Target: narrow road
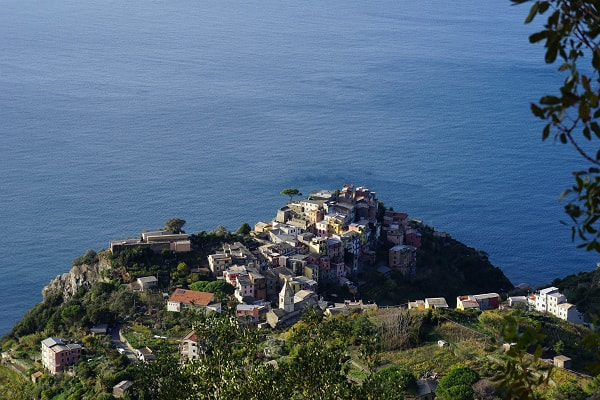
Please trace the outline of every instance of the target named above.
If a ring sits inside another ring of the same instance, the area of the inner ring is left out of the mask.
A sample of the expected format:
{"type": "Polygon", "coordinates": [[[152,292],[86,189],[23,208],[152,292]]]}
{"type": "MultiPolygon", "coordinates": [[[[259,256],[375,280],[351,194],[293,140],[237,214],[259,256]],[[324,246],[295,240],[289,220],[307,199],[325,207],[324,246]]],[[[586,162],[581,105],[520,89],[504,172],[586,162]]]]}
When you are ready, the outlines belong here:
{"type": "Polygon", "coordinates": [[[127,345],[121,341],[119,335],[122,326],[118,325],[112,329],[111,336],[111,343],[117,348],[123,348],[125,352],[124,353],[127,357],[130,363],[136,363],[139,361],[135,354],[134,349],[127,345]]]}

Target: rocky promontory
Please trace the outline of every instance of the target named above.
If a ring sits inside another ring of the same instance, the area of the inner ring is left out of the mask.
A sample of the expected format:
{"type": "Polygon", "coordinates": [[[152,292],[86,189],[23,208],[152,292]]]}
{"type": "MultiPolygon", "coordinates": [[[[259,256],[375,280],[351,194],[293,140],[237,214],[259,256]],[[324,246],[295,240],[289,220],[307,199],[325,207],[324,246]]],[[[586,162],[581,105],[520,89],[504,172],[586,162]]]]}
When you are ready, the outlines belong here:
{"type": "Polygon", "coordinates": [[[74,260],[74,264],[70,271],[56,277],[46,286],[42,289],[42,293],[44,301],[50,297],[59,296],[66,302],[69,300],[81,289],[89,290],[96,282],[109,282],[106,272],[111,268],[110,262],[104,254],[95,255],[91,257],[84,257],[74,260]]]}

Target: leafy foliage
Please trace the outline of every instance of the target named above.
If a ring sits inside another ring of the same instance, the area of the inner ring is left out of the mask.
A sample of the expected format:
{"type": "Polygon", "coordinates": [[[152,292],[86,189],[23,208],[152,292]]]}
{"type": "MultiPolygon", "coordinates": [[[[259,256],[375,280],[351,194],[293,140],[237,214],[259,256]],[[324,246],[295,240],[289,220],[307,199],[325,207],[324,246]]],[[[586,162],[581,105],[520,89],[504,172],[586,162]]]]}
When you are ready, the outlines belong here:
{"type": "Polygon", "coordinates": [[[514,343],[507,353],[508,359],[501,374],[496,377],[496,381],[508,392],[506,398],[510,400],[525,399],[537,399],[544,397],[537,389],[548,382],[552,371],[552,367],[542,367],[539,362],[542,352],[541,344],[546,335],[540,333],[540,325],[533,326],[525,322],[519,314],[505,316],[504,339],[507,343],[514,343]],[[528,347],[535,349],[532,358],[527,353],[528,347]]]}
{"type": "Polygon", "coordinates": [[[174,233],[185,233],[182,229],[186,222],[185,220],[178,218],[172,218],[167,221],[164,226],[165,230],[170,231],[174,233]]]}
{"type": "Polygon", "coordinates": [[[385,400],[395,400],[404,395],[417,393],[416,392],[417,385],[415,376],[405,369],[398,367],[390,367],[379,370],[375,373],[372,379],[365,384],[367,392],[370,398],[385,400]]]}
{"type": "Polygon", "coordinates": [[[96,252],[92,249],[89,249],[84,255],[76,258],[72,262],[74,266],[83,264],[87,264],[90,265],[95,263],[98,262],[98,256],[96,252]]]}
{"type": "MultiPolygon", "coordinates": [[[[550,13],[542,30],[532,34],[529,38],[531,43],[543,42],[546,50],[545,63],[552,64],[558,61],[559,66],[558,71],[566,75],[558,93],[542,96],[537,104],[530,104],[533,114],[546,122],[541,134],[544,140],[551,136],[562,143],[572,145],[581,156],[592,166],[588,169],[574,172],[575,184],[562,195],[570,200],[564,209],[573,221],[572,231],[573,236],[578,235],[583,241],[581,246],[589,250],[600,251],[600,230],[596,227],[600,216],[600,153],[592,142],[600,138],[600,126],[598,121],[600,117],[600,82],[599,78],[600,66],[600,47],[598,39],[600,32],[600,4],[595,0],[538,0],[533,3],[525,22],[530,23],[539,15],[550,13]]],[[[533,0],[511,0],[517,4],[530,2],[533,0]]]]}
{"type": "Polygon", "coordinates": [[[280,194],[289,196],[290,198],[290,204],[292,201],[294,196],[302,196],[302,193],[296,188],[288,188],[290,187],[283,189],[280,193],[280,194]]]}
{"type": "Polygon", "coordinates": [[[248,235],[252,230],[252,229],[248,223],[245,222],[237,229],[236,234],[241,235],[248,235]]]}
{"type": "Polygon", "coordinates": [[[549,397],[555,400],[584,400],[588,398],[587,394],[575,380],[569,380],[552,389],[549,393],[549,397]]]}
{"type": "Polygon", "coordinates": [[[466,367],[460,367],[450,371],[448,375],[441,379],[436,390],[436,396],[443,400],[465,400],[472,399],[473,395],[472,385],[479,380],[479,375],[471,369],[466,367]]]}

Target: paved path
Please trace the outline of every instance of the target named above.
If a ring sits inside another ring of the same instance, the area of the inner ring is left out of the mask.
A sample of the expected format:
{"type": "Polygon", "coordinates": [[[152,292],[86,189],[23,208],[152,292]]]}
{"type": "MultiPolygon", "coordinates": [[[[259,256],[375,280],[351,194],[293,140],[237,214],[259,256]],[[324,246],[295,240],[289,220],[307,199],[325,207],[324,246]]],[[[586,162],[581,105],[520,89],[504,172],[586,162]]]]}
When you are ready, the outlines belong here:
{"type": "Polygon", "coordinates": [[[136,363],[139,361],[134,352],[134,349],[124,343],[120,339],[119,334],[121,329],[120,325],[113,327],[111,334],[111,342],[115,347],[119,348],[119,347],[125,350],[125,354],[131,363],[136,363]]]}

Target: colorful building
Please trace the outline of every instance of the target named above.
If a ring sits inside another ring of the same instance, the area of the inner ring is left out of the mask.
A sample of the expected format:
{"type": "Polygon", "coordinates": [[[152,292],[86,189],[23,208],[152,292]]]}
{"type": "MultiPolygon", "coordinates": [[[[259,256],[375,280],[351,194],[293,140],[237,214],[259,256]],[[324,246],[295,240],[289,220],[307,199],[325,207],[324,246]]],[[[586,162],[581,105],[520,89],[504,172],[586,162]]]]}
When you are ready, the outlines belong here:
{"type": "Polygon", "coordinates": [[[76,343],[70,343],[58,338],[50,337],[41,341],[41,352],[42,364],[52,375],[63,371],[66,367],[74,364],[78,361],[82,354],[82,346],[76,343]]]}

